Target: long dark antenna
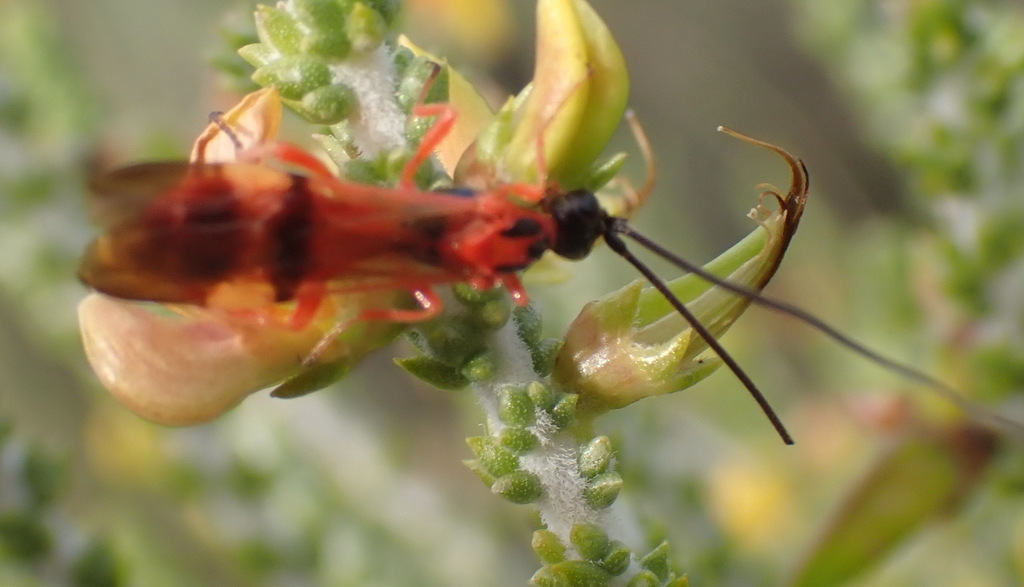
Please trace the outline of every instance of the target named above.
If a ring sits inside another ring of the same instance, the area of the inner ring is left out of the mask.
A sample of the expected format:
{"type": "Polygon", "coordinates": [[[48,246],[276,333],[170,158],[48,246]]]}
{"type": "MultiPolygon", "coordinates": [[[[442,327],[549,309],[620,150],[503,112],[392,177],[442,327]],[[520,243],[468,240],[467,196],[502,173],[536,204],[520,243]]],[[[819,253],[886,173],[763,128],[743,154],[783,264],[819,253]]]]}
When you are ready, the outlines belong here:
{"type": "Polygon", "coordinates": [[[615,252],[636,268],[663,296],[669,303],[689,324],[726,365],[740,381],[759,405],[785,444],[792,446],[795,442],[761,391],[735,360],[697,318],[669,289],[665,284],[652,270],[630,252],[619,234],[630,234],[618,228],[620,224],[628,228],[624,220],[617,218],[608,218],[608,228],[604,236],[605,243],[615,252]]]}
{"type": "MultiPolygon", "coordinates": [[[[1024,440],[1024,425],[968,400],[955,388],[920,370],[885,356],[856,341],[807,311],[786,302],[769,297],[758,291],[723,279],[690,262],[662,247],[636,231],[624,219],[614,218],[609,225],[605,239],[610,246],[618,238],[608,239],[612,234],[626,235],[650,251],[680,268],[735,294],[742,296],[756,305],[769,308],[794,318],[816,330],[853,352],[909,380],[922,384],[969,415],[979,423],[1024,440]]],[[[653,280],[633,261],[626,257],[664,295],[664,286],[653,280]]],[[[748,384],[748,388],[765,410],[763,398],[748,384]]],[[[677,301],[666,295],[670,303],[678,310],[677,301]]],[[[746,383],[734,367],[734,372],[746,383]]],[[[767,410],[770,420],[774,415],[767,410]]],[[[626,256],[613,246],[620,255],[626,256]]]]}

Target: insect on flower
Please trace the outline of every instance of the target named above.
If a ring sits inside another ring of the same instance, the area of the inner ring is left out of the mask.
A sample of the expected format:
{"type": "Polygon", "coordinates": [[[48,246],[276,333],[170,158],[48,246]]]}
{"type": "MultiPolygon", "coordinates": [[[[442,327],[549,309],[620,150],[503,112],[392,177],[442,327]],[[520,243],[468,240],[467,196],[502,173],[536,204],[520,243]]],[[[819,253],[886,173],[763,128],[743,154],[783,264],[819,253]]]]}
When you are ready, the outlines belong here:
{"type": "MultiPolygon", "coordinates": [[[[535,263],[547,250],[573,261],[587,256],[599,238],[643,274],[741,381],[788,445],[793,440],[754,382],[698,319],[643,262],[628,251],[624,236],[665,259],[750,300],[794,316],[858,352],[908,376],[935,385],[934,380],[878,356],[800,310],[717,278],[646,239],[621,218],[606,214],[590,190],[565,191],[548,184],[509,183],[481,191],[451,193],[424,191],[414,186],[414,175],[453,126],[456,112],[446,104],[416,104],[412,114],[437,118],[404,168],[397,187],[381,187],[340,180],[311,154],[289,143],[268,142],[245,148],[225,122],[213,117],[239,150],[237,163],[208,163],[200,141],[194,161],[141,163],[113,171],[93,182],[93,207],[105,231],[87,250],[78,273],[83,282],[101,293],[122,299],[198,306],[235,315],[251,315],[261,319],[280,315],[267,310],[280,302],[295,302],[286,324],[300,330],[313,320],[327,296],[356,292],[407,290],[412,294],[419,308],[363,308],[353,320],[420,321],[436,316],[442,307],[434,286],[465,282],[480,290],[503,285],[519,305],[529,299],[516,273],[535,263]]],[[[791,168],[793,180],[789,198],[778,197],[780,205],[791,207],[789,222],[798,222],[807,190],[807,173],[800,160],[778,147],[726,131],[781,155],[791,168]]],[[[310,353],[314,359],[352,320],[345,320],[328,331],[310,353]]],[[[649,146],[634,124],[636,133],[650,165],[649,146]]],[[[538,156],[538,177],[545,177],[543,158],[538,156]]]]}

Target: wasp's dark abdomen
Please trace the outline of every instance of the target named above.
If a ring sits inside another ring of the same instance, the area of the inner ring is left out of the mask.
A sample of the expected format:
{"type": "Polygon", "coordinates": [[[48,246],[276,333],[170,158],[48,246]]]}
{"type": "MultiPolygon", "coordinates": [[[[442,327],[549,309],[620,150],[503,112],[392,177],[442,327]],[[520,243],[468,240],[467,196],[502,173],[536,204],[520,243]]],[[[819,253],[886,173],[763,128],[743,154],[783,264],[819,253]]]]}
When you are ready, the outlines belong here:
{"type": "Polygon", "coordinates": [[[313,199],[304,176],[293,175],[291,188],[283,199],[280,208],[268,221],[267,226],[269,267],[268,278],[274,288],[276,301],[283,301],[293,299],[297,288],[307,272],[311,257],[310,247],[312,223],[314,210],[313,199]]]}

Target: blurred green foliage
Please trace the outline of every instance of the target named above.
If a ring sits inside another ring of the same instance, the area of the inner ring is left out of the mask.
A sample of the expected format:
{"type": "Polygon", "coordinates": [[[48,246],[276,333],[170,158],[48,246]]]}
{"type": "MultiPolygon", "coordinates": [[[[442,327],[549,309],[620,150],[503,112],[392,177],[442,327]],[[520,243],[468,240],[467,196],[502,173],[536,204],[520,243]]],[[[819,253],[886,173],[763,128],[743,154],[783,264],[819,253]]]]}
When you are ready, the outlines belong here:
{"type": "MultiPolygon", "coordinates": [[[[120,584],[498,585],[523,583],[537,566],[527,538],[536,525],[524,509],[492,498],[459,463],[479,416],[472,400],[412,386],[386,360],[370,361],[334,391],[285,403],[256,396],[215,424],[188,430],[163,430],[133,417],[98,390],[76,344],[74,260],[91,233],[82,205],[83,185],[94,167],[185,148],[209,111],[228,104],[201,55],[218,44],[214,14],[232,6],[201,2],[152,7],[112,0],[85,3],[10,1],[0,4],[0,417],[9,424],[0,447],[0,584],[120,584]]],[[[1024,132],[1024,8],[1011,1],[753,0],[629,3],[593,1],[623,45],[634,82],[633,104],[649,129],[661,170],[660,186],[638,223],[671,249],[709,255],[748,229],[743,223],[758,181],[784,178],[773,162],[714,136],[721,122],[778,143],[805,157],[812,174],[812,207],[775,284],[775,294],[810,308],[888,352],[912,360],[1019,421],[1024,360],[1021,312],[1024,132]]],[[[904,386],[778,319],[750,317],[749,326],[726,341],[782,410],[799,443],[792,451],[778,446],[734,382],[722,375],[681,396],[643,402],[597,423],[613,439],[626,508],[639,520],[646,549],[670,540],[673,560],[697,585],[775,584],[844,551],[858,553],[814,576],[817,585],[1002,584],[1024,583],[1024,473],[1019,442],[989,438],[937,402],[900,403],[904,386]],[[919,469],[953,486],[933,508],[900,521],[869,504],[894,489],[893,503],[913,503],[921,496],[919,469]],[[878,534],[842,524],[854,513],[901,525],[871,550],[878,534]]],[[[632,276],[600,250],[563,285],[529,284],[546,309],[547,334],[557,335],[585,301],[609,291],[632,276]]],[[[509,50],[497,77],[515,90],[532,58],[509,50]]],[[[527,24],[530,2],[504,8],[527,24]]],[[[226,25],[240,39],[252,39],[246,25],[226,25]]],[[[443,21],[408,21],[411,32],[443,21]]]]}

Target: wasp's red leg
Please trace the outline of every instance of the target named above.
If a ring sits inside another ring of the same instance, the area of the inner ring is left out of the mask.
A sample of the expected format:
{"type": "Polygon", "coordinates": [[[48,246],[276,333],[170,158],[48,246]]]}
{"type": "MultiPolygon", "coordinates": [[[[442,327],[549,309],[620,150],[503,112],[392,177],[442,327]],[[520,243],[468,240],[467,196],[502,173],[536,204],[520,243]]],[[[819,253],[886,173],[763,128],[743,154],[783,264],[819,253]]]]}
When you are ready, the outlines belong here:
{"type": "Polygon", "coordinates": [[[518,276],[510,273],[501,276],[501,282],[503,286],[509,293],[515,303],[521,307],[525,307],[529,302],[529,298],[526,289],[521,282],[518,276]]]}
{"type": "Polygon", "coordinates": [[[289,322],[289,327],[295,330],[301,330],[307,327],[315,316],[323,300],[326,293],[326,286],[321,282],[310,282],[301,284],[295,296],[296,304],[294,310],[289,322]]]}
{"type": "Polygon", "coordinates": [[[414,180],[415,174],[420,165],[435,151],[440,143],[450,132],[455,122],[457,115],[456,111],[449,104],[432,104],[428,105],[420,104],[413,108],[412,114],[419,117],[437,116],[436,120],[427,131],[413,155],[406,163],[401,172],[399,186],[403,188],[415,188],[414,180]]]}
{"type": "Polygon", "coordinates": [[[259,162],[266,158],[272,158],[294,166],[314,176],[329,177],[335,177],[335,175],[320,159],[298,146],[288,142],[275,142],[259,145],[242,151],[238,156],[240,161],[259,162]]]}
{"type": "Polygon", "coordinates": [[[412,323],[426,321],[439,315],[443,307],[443,303],[437,294],[431,288],[413,289],[412,294],[421,308],[409,310],[390,308],[367,309],[362,311],[354,318],[337,322],[334,326],[323,335],[304,360],[303,364],[307,366],[313,364],[342,333],[353,323],[359,321],[388,321],[402,323],[412,323]]]}

